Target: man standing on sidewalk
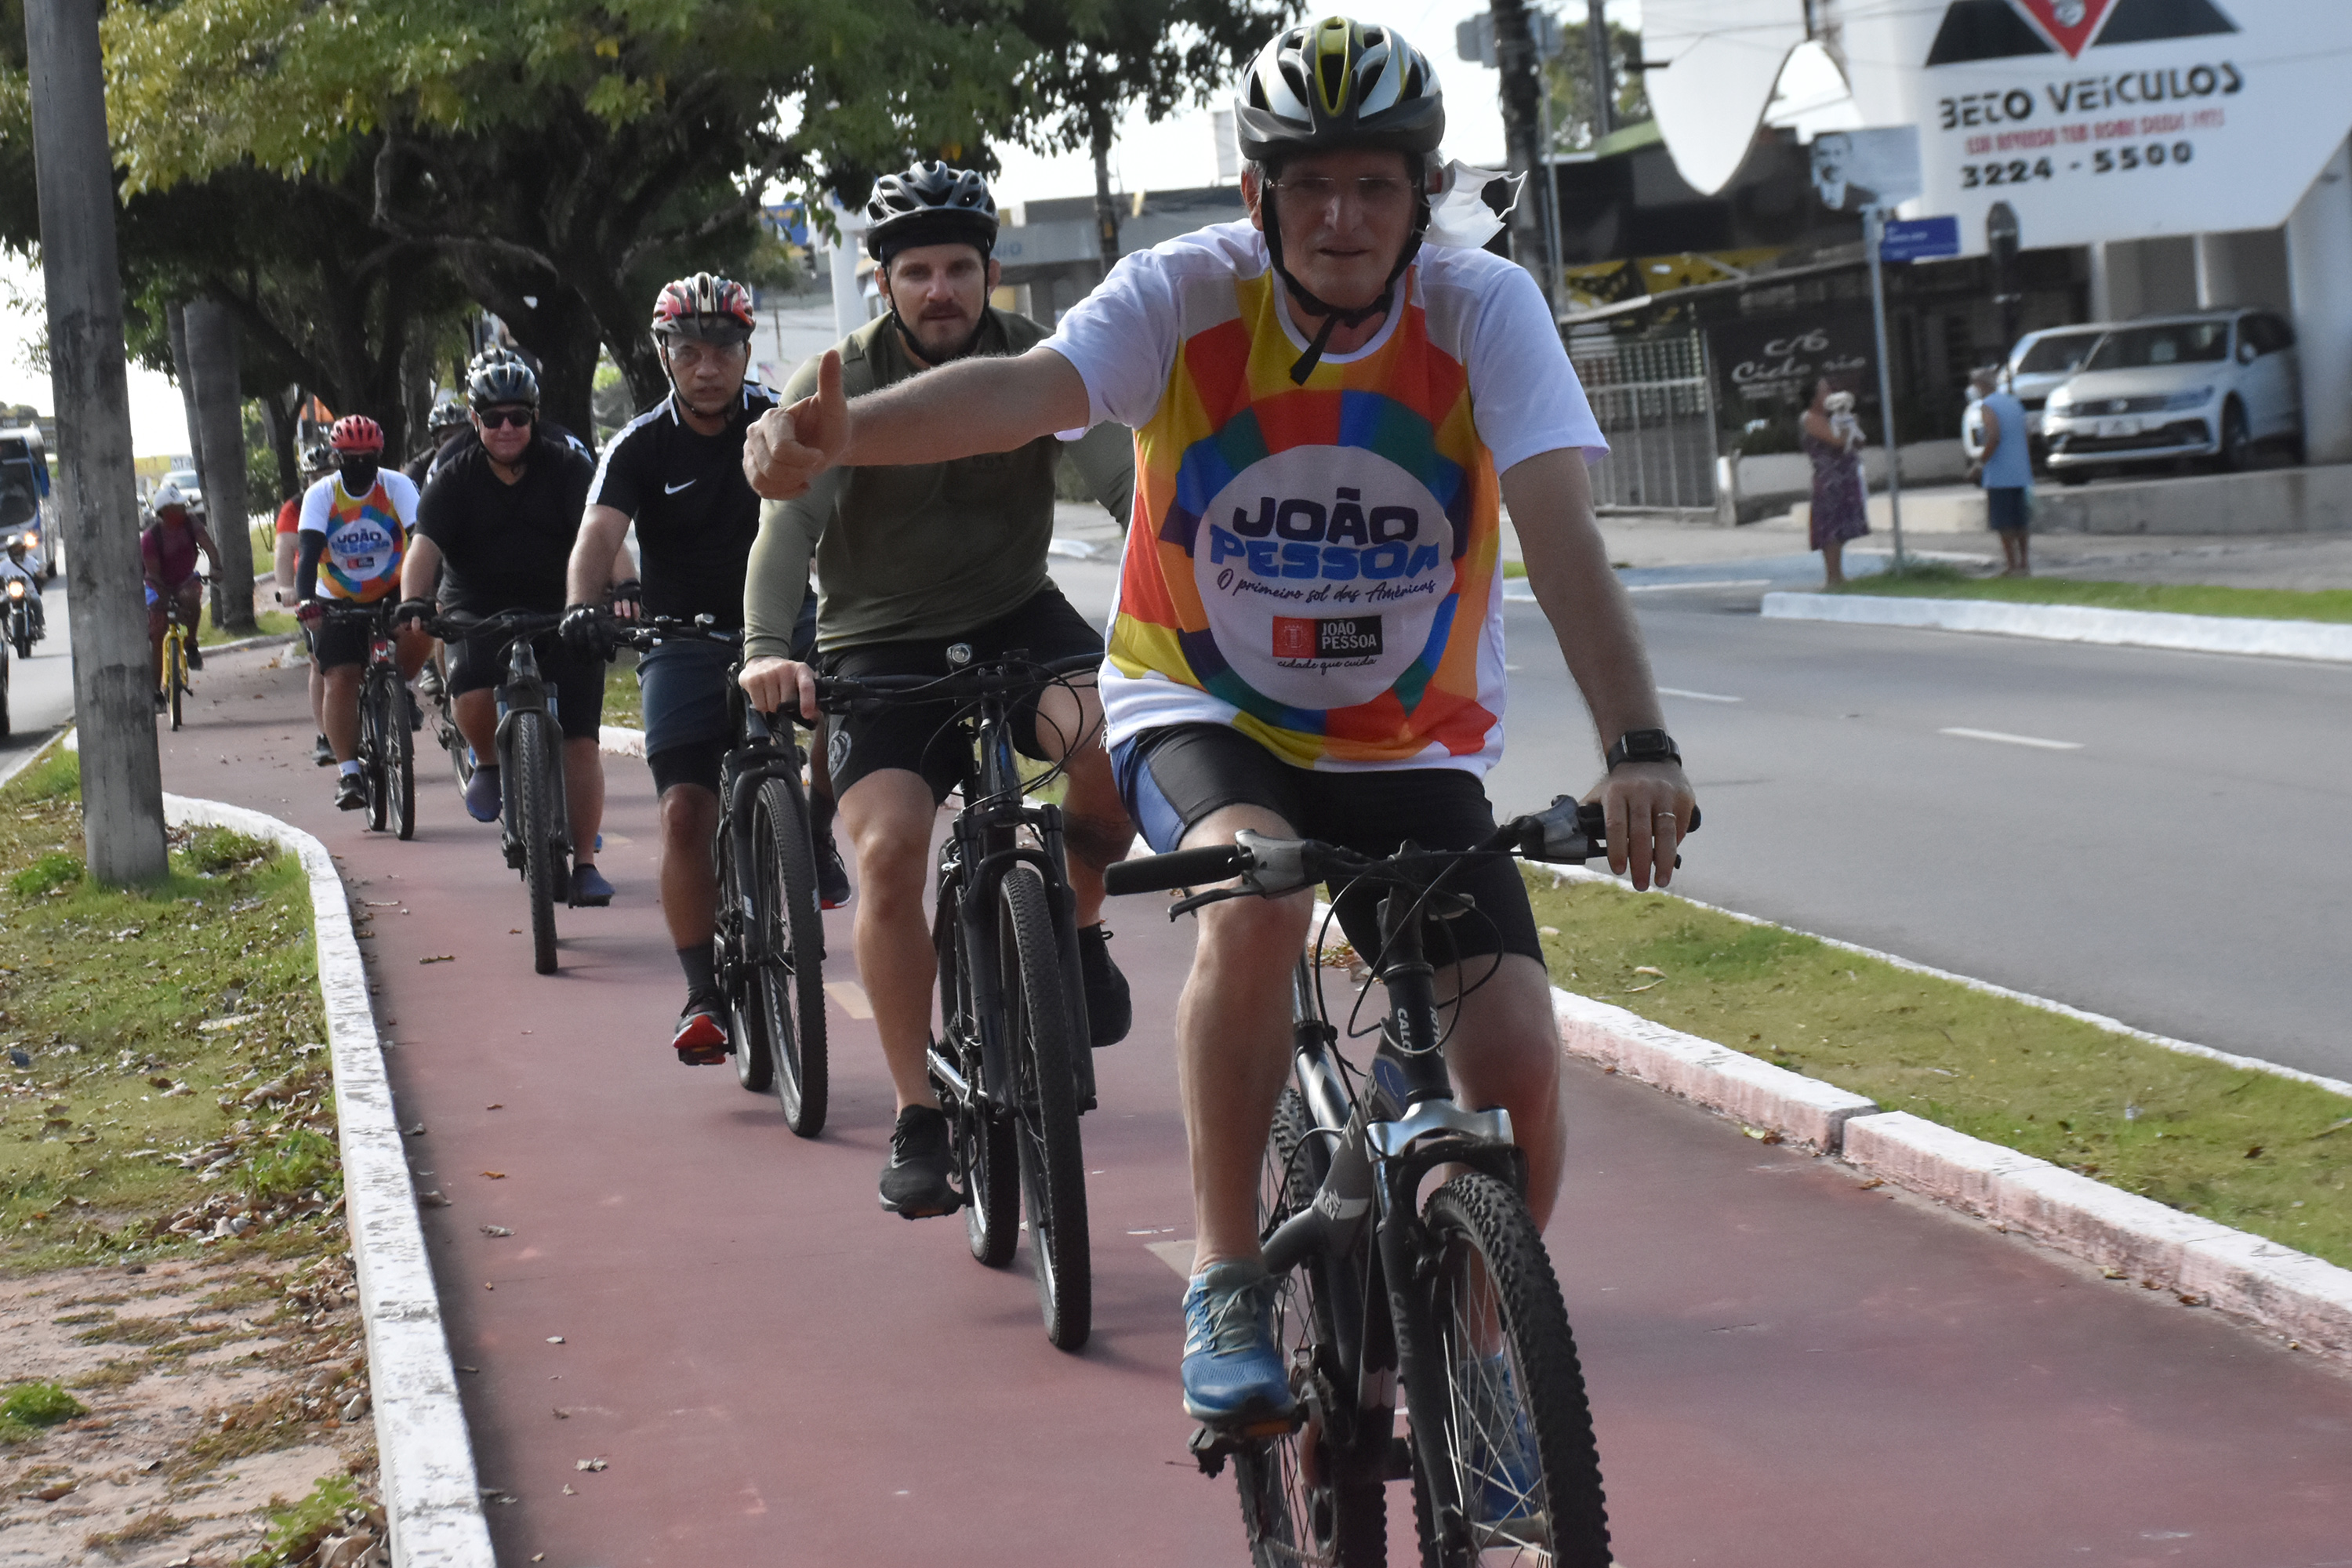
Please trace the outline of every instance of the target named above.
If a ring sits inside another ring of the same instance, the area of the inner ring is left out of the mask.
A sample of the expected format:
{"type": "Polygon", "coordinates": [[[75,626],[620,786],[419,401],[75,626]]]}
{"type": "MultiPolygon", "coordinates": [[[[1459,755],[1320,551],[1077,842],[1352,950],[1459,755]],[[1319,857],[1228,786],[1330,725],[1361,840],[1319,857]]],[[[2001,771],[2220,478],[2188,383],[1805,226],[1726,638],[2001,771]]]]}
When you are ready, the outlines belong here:
{"type": "Polygon", "coordinates": [[[2014,394],[2000,385],[1999,366],[1987,366],[1977,371],[1971,380],[1979,395],[1984,443],[1979,467],[1990,526],[2000,539],[2004,557],[2004,576],[2030,576],[2028,547],[2032,468],[2023,406],[2014,394]]]}

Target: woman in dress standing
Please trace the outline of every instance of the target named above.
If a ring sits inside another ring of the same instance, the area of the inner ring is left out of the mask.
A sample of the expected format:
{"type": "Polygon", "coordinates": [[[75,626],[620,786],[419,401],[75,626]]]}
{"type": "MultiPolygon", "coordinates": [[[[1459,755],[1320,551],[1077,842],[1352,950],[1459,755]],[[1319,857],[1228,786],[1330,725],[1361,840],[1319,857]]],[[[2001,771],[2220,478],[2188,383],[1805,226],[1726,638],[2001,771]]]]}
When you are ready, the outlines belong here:
{"type": "Polygon", "coordinates": [[[1833,422],[1830,404],[1833,389],[1829,379],[1817,380],[1811,403],[1801,421],[1801,445],[1812,464],[1812,498],[1810,521],[1810,547],[1824,555],[1825,586],[1835,587],[1844,583],[1841,553],[1846,542],[1868,534],[1865,484],[1861,454],[1864,440],[1859,428],[1848,421],[1833,422]]]}

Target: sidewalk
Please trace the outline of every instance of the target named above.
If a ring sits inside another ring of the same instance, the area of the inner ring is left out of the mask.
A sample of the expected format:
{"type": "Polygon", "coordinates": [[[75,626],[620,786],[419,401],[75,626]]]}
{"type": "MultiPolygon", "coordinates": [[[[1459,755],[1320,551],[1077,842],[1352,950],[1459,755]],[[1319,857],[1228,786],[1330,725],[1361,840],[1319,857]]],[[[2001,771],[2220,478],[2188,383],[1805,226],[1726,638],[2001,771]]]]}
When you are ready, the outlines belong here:
{"type": "MultiPolygon", "coordinates": [[[[1178,1275],[1161,1257],[1190,1235],[1182,1136],[1166,1030],[1192,939],[1149,898],[1113,906],[1118,955],[1136,987],[1137,1035],[1098,1057],[1103,1108],[1085,1118],[1097,1300],[1096,1339],[1076,1358],[1046,1346],[1024,1264],[996,1274],[971,1263],[954,1222],[901,1223],[874,1205],[891,1106],[850,960],[845,912],[829,920],[835,1111],[822,1140],[802,1142],[725,1071],[678,1068],[663,1045],[682,987],[654,906],[654,798],[641,763],[613,758],[604,862],[621,897],[609,911],[562,911],[563,972],[530,973],[522,893],[486,828],[464,820],[436,754],[421,756],[417,840],[370,836],[329,806],[329,775],[310,766],[300,676],[259,649],[210,660],[188,730],[162,735],[166,788],[258,807],[315,832],[339,855],[366,940],[417,1184],[449,1196],[423,1217],[461,1373],[500,1562],[562,1568],[774,1563],[1211,1564],[1245,1561],[1232,1485],[1193,1472],[1177,1405],[1178,1275]]],[[[2352,1381],[2253,1334],[1776,1146],[1634,1083],[1570,1061],[1571,1168],[1549,1237],[1592,1388],[1621,1563],[1752,1567],[2313,1563],[2341,1560],[2352,1508],[2352,1381]]],[[[1408,1561],[1409,1499],[1392,1488],[1393,1562],[1408,1561]]]]}

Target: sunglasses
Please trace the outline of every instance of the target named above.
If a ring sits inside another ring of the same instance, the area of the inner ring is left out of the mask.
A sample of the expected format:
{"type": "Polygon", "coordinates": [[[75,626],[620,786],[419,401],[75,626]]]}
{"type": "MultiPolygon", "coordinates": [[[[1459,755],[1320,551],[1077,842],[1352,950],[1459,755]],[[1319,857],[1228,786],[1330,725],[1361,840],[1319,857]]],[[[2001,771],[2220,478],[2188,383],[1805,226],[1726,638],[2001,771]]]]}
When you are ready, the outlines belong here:
{"type": "Polygon", "coordinates": [[[491,409],[478,412],[476,416],[483,429],[495,429],[507,426],[528,427],[535,422],[535,411],[525,409],[491,409]]]}

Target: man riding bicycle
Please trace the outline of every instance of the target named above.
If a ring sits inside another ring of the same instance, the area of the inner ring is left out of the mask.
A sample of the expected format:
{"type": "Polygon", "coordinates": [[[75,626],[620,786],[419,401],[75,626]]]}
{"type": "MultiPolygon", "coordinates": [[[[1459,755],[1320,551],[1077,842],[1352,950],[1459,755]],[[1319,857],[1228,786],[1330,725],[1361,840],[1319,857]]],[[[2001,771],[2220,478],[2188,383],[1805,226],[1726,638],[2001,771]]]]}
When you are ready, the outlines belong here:
{"type": "MultiPolygon", "coordinates": [[[[1284,31],[1253,62],[1236,101],[1248,216],[1127,257],[1045,344],[1019,357],[957,364],[845,406],[831,364],[816,397],[764,419],[747,446],[747,469],[764,494],[793,495],[827,466],[936,462],[1113,418],[1135,427],[1139,494],[1102,681],[1112,751],[1129,809],[1155,850],[1231,841],[1237,830],[1318,837],[1381,856],[1408,837],[1432,848],[1468,847],[1492,830],[1481,777],[1499,753],[1505,695],[1499,510],[1507,501],[1531,584],[1590,708],[1611,765],[1600,786],[1612,867],[1663,885],[1696,801],[1666,733],[1638,630],[1593,520],[1585,462],[1606,449],[1542,297],[1526,272],[1481,250],[1423,242],[1444,111],[1430,63],[1391,29],[1333,17],[1284,31]]],[[[1184,1405],[1204,1423],[1244,1423],[1292,1409],[1287,1371],[1273,1345],[1256,1217],[1262,1154],[1289,1057],[1288,982],[1312,913],[1304,893],[1207,908],[1176,1026],[1200,1239],[1185,1302],[1184,1405]]],[[[1500,858],[1453,879],[1475,912],[1433,925],[1427,941],[1457,994],[1450,1061],[1466,1105],[1506,1107],[1528,1163],[1528,1204],[1540,1224],[1554,1200],[1564,1158],[1556,1026],[1525,886],[1500,858]]],[[[1370,900],[1348,898],[1339,913],[1360,951],[1379,944],[1370,900]]]]}
{"type": "MultiPolygon", "coordinates": [[[[312,627],[314,657],[325,682],[322,719],[339,772],[335,802],[339,810],[359,809],[367,803],[358,756],[360,687],[371,649],[373,630],[358,618],[324,619],[329,606],[372,605],[389,600],[398,588],[402,558],[416,514],[417,491],[404,474],[381,467],[385,437],[376,421],[356,414],[335,421],[328,439],[340,470],[319,480],[304,495],[298,536],[297,595],[301,620],[312,627]]],[[[429,641],[417,627],[402,627],[395,653],[404,679],[413,679],[429,651],[429,641]]]]}
{"type": "Polygon", "coordinates": [[[188,631],[187,655],[190,670],[202,669],[202,659],[195,637],[203,599],[203,578],[198,574],[198,554],[218,574],[218,554],[204,525],[192,512],[179,486],[166,479],[149,500],[152,521],[140,534],[142,577],[149,595],[148,626],[152,658],[154,710],[163,712],[168,700],[162,688],[163,648],[169,624],[167,606],[176,606],[188,631]]]}
{"type": "MultiPolygon", "coordinates": [[[[303,488],[283,503],[277,517],[273,563],[274,596],[278,605],[299,605],[296,589],[301,510],[309,489],[336,468],[333,450],[322,441],[305,447],[300,459],[300,478],[303,488]]],[[[307,688],[315,730],[312,761],[319,766],[333,765],[335,758],[326,735],[323,715],[324,680],[318,666],[309,626],[298,628],[308,668],[307,688]]]]}
{"type": "MultiPolygon", "coordinates": [[[[516,359],[477,369],[467,381],[467,400],[478,443],[456,450],[434,469],[419,501],[417,525],[402,567],[401,624],[422,621],[440,610],[476,621],[513,609],[557,615],[564,608],[568,563],[581,525],[594,465],[538,427],[539,384],[531,370],[516,359]]],[[[540,654],[540,672],[555,692],[573,858],[567,891],[572,906],[609,905],[614,890],[594,863],[605,788],[599,743],[605,672],[604,658],[556,645],[540,654]]],[[[503,643],[496,637],[471,637],[450,644],[449,689],[456,723],[474,752],[475,769],[465,793],[466,810],[477,822],[495,822],[502,798],[495,689],[503,678],[503,643]]],[[[616,569],[627,573],[625,551],[616,569]]]]}
{"type": "MultiPolygon", "coordinates": [[[[1071,608],[1045,573],[1061,445],[1048,435],[1013,452],[921,467],[833,468],[803,498],[767,503],[748,582],[745,689],[763,710],[796,702],[810,672],[789,647],[813,551],[824,589],[818,641],[825,673],[849,677],[949,672],[946,648],[960,642],[982,660],[1016,649],[1043,663],[1101,650],[1100,635],[1071,608]]],[[[895,1086],[899,1112],[880,1187],[883,1207],[910,1218],[955,1210],[949,1131],[926,1072],[935,959],[923,907],[934,816],[970,759],[941,741],[955,706],[926,703],[835,718],[828,744],[832,780],[858,860],[856,958],[895,1086]]],[[[1045,328],[986,304],[998,278],[995,204],[979,174],[929,163],[879,180],[869,205],[866,241],[891,310],[837,345],[846,386],[858,394],[896,384],[965,357],[1016,355],[1047,338],[1045,328]]],[[[1102,868],[1124,856],[1132,836],[1100,736],[1100,709],[1091,674],[1033,697],[1015,718],[1022,752],[1062,765],[1068,780],[1066,826],[1087,1009],[1096,1046],[1125,1036],[1131,1014],[1125,982],[1110,960],[1100,919],[1102,868]]],[[[1106,425],[1071,448],[1102,504],[1124,519],[1132,485],[1131,449],[1124,431],[1106,425]]],[[[819,365],[808,363],[785,389],[789,399],[815,391],[819,365]]]]}
{"type": "MultiPolygon", "coordinates": [[[[759,499],[745,481],[740,455],[746,428],[778,402],[773,392],[746,379],[754,317],[750,292],[740,284],[704,272],[664,286],[650,323],[672,391],[632,421],[604,448],[571,559],[564,637],[578,652],[603,651],[607,589],[613,562],[634,521],[646,614],[688,620],[708,614],[716,629],[731,631],[742,626],[746,563],[759,524],[759,499]]],[[[717,985],[712,945],[718,893],[710,844],[720,812],[719,765],[734,740],[729,683],[737,652],[723,644],[679,637],[647,651],[639,661],[646,763],[659,794],[662,847],[659,879],[664,918],[687,980],[688,996],[671,1043],[682,1063],[705,1066],[723,1061],[729,1047],[726,1004],[717,985]]],[[[636,612],[633,595],[622,593],[618,607],[625,616],[636,612]]]]}

